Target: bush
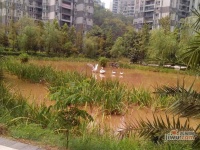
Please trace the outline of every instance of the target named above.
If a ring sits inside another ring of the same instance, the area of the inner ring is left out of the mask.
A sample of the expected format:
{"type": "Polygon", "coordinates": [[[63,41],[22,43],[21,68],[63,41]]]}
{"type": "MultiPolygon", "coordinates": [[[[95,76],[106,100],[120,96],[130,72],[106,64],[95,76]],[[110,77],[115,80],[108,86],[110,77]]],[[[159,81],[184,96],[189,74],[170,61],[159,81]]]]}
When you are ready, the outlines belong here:
{"type": "Polygon", "coordinates": [[[27,53],[23,53],[19,55],[19,56],[21,63],[27,63],[29,60],[29,55],[27,53]]]}
{"type": "Polygon", "coordinates": [[[99,60],[99,62],[102,67],[106,67],[107,63],[108,63],[108,59],[105,57],[100,57],[99,60]]]}

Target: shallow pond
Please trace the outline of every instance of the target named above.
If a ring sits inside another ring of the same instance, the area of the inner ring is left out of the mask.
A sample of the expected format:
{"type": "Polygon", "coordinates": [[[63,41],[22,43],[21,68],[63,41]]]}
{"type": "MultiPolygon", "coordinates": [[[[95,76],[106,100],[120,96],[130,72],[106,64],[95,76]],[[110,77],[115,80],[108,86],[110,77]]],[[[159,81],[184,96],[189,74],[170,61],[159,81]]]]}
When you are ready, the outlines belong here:
{"type": "MultiPolygon", "coordinates": [[[[189,87],[193,82],[196,79],[194,86],[194,89],[200,91],[200,79],[195,77],[195,76],[184,75],[180,75],[178,70],[177,73],[163,73],[159,72],[147,71],[132,69],[120,69],[122,68],[117,69],[109,67],[104,68],[106,72],[107,73],[103,74],[98,73],[92,74],[91,67],[88,66],[87,63],[80,62],[76,62],[56,61],[32,60],[31,63],[39,65],[51,66],[55,69],[57,70],[68,71],[78,71],[78,72],[86,74],[95,78],[98,80],[103,80],[107,79],[118,80],[122,83],[128,84],[129,88],[133,86],[137,88],[141,88],[148,89],[152,91],[153,91],[155,87],[163,85],[176,85],[177,81],[178,78],[181,84],[184,78],[186,87],[189,87]],[[120,72],[123,72],[123,75],[120,75],[120,72]],[[116,74],[111,73],[116,71],[116,74]]],[[[100,68],[100,66],[98,70],[99,72],[100,68]]]]}
{"type": "MultiPolygon", "coordinates": [[[[98,73],[92,74],[91,69],[86,63],[73,62],[59,61],[48,61],[34,60],[30,62],[34,64],[41,65],[52,66],[55,70],[70,71],[77,71],[81,73],[87,74],[87,75],[95,78],[98,80],[108,80],[106,79],[118,80],[122,83],[126,83],[129,87],[144,88],[153,91],[155,86],[166,85],[176,85],[178,77],[181,82],[184,78],[187,86],[191,85],[195,77],[191,76],[179,75],[178,70],[175,74],[169,73],[162,73],[158,72],[144,71],[133,69],[116,69],[109,67],[103,68],[107,71],[103,75],[98,73]],[[111,73],[115,70],[116,74],[111,73]],[[120,75],[120,72],[123,72],[123,75],[120,75]]],[[[54,103],[51,101],[49,101],[48,94],[48,90],[45,85],[41,84],[36,84],[26,81],[18,79],[17,77],[12,75],[6,74],[4,82],[11,87],[11,92],[16,93],[14,92],[20,93],[29,100],[30,103],[34,103],[39,104],[44,103],[47,105],[51,105],[54,103]]],[[[149,120],[153,120],[153,116],[152,114],[154,111],[149,108],[143,108],[141,109],[137,106],[132,106],[131,108],[127,108],[127,112],[124,116],[119,116],[103,115],[99,109],[95,109],[91,112],[87,107],[86,109],[95,119],[95,123],[100,124],[104,126],[110,127],[116,131],[116,129],[123,126],[124,122],[128,122],[136,119],[143,118],[148,118],[149,120]]],[[[193,120],[192,118],[191,122],[192,126],[196,127],[200,122],[200,120],[193,120]]],[[[199,92],[200,83],[199,79],[197,78],[194,86],[199,92]]],[[[166,115],[162,110],[156,113],[162,116],[166,115]]],[[[186,119],[181,119],[184,120],[186,119]]]]}

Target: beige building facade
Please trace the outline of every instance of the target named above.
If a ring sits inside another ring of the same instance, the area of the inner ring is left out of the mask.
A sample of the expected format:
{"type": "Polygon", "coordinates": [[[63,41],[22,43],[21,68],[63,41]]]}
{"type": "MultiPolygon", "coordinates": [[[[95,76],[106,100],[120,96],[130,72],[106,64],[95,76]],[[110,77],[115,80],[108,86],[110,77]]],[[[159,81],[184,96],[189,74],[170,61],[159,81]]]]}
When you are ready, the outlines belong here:
{"type": "Polygon", "coordinates": [[[191,9],[196,8],[197,10],[200,4],[200,0],[113,0],[113,13],[120,13],[126,15],[124,16],[129,16],[133,17],[133,22],[134,26],[138,29],[140,29],[144,23],[148,23],[149,24],[151,29],[158,28],[159,28],[159,19],[164,18],[162,17],[170,16],[171,22],[171,30],[175,30],[173,29],[178,25],[180,20],[187,17],[191,15],[191,9]]]}
{"type": "Polygon", "coordinates": [[[93,22],[94,4],[93,0],[0,0],[0,9],[1,23],[9,25],[11,19],[12,20],[16,21],[18,20],[24,16],[27,16],[34,19],[35,20],[47,22],[48,21],[52,21],[55,19],[59,20],[58,21],[60,26],[64,25],[65,23],[69,26],[70,26],[74,25],[77,29],[78,30],[83,30],[83,32],[87,31],[88,30],[93,26],[93,22]]]}

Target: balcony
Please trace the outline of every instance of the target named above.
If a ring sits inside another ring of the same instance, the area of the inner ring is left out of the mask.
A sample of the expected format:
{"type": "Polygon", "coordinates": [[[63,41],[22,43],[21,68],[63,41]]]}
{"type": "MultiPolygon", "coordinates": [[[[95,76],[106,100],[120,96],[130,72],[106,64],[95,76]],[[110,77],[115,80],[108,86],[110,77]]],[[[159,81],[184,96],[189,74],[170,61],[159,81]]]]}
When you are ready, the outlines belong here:
{"type": "Polygon", "coordinates": [[[68,15],[66,15],[62,14],[62,20],[64,20],[70,22],[71,22],[71,17],[68,15]]]}
{"type": "Polygon", "coordinates": [[[190,5],[190,1],[188,0],[181,0],[180,3],[181,4],[185,6],[189,6],[190,5]]]}
{"type": "Polygon", "coordinates": [[[179,7],[179,11],[189,12],[189,7],[181,6],[179,7]]]}
{"type": "Polygon", "coordinates": [[[71,11],[68,9],[62,8],[62,14],[71,15],[71,11]]]}
{"type": "Polygon", "coordinates": [[[72,9],[71,5],[63,3],[62,3],[61,7],[62,5],[63,8],[72,9]]]}
{"type": "Polygon", "coordinates": [[[145,8],[145,12],[154,11],[154,6],[146,6],[145,8]]]}
{"type": "Polygon", "coordinates": [[[155,1],[153,0],[148,0],[150,1],[146,1],[145,4],[146,5],[154,5],[155,1]]]}

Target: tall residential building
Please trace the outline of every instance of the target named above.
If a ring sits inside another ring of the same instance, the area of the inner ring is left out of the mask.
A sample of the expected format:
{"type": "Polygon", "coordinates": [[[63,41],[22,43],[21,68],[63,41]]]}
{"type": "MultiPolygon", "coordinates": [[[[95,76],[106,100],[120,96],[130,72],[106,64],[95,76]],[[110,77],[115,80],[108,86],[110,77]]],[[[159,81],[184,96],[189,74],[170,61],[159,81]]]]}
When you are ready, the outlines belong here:
{"type": "Polygon", "coordinates": [[[120,0],[113,0],[112,5],[112,12],[115,14],[121,13],[120,10],[120,0]]]}
{"type": "Polygon", "coordinates": [[[133,22],[134,26],[138,29],[141,28],[144,23],[148,23],[149,24],[151,28],[159,28],[159,19],[164,18],[162,17],[170,16],[171,22],[171,30],[173,30],[175,26],[179,24],[180,19],[185,18],[191,15],[191,9],[194,8],[198,9],[200,2],[200,0],[113,0],[113,13],[120,13],[125,15],[126,16],[133,16],[133,22]]]}
{"type": "Polygon", "coordinates": [[[93,0],[0,0],[0,21],[4,24],[9,24],[10,20],[12,20],[16,21],[23,17],[23,16],[27,16],[37,21],[38,20],[46,22],[47,21],[52,21],[55,19],[59,20],[58,21],[60,26],[64,25],[65,23],[69,26],[75,25],[74,26],[79,30],[88,31],[93,25],[93,20],[94,4],[93,0]]]}
{"type": "Polygon", "coordinates": [[[135,4],[134,1],[136,0],[122,0],[120,1],[119,2],[119,6],[120,4],[119,8],[120,10],[119,11],[125,16],[129,17],[133,17],[134,15],[134,8],[135,4]]]}

